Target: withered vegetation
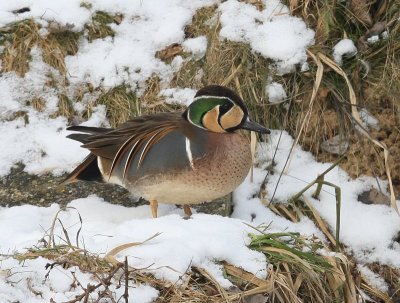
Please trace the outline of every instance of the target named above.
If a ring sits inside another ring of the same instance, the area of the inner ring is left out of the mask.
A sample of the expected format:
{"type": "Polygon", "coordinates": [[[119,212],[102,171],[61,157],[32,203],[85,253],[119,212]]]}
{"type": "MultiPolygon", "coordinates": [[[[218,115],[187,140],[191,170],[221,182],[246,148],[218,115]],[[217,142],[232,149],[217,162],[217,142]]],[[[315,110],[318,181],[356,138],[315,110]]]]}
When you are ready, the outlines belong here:
{"type": "MultiPolygon", "coordinates": [[[[182,56],[184,60],[182,67],[175,75],[169,86],[199,88],[210,83],[225,85],[237,91],[249,106],[250,114],[258,121],[270,127],[287,130],[305,150],[312,152],[321,161],[336,161],[340,155],[330,153],[322,148],[323,143],[337,136],[349,145],[344,158],[336,162],[354,178],[364,174],[385,179],[391,177],[393,186],[392,195],[398,197],[400,192],[400,130],[399,125],[400,95],[400,7],[397,1],[378,1],[352,0],[347,2],[320,0],[285,0],[291,13],[302,18],[316,32],[315,45],[308,50],[309,70],[305,72],[298,70],[283,76],[276,75],[269,60],[252,51],[247,44],[221,40],[219,36],[220,27],[218,9],[214,6],[199,9],[185,29],[186,38],[207,36],[208,45],[204,58],[193,58],[177,44],[158,52],[158,57],[168,63],[176,56],[182,56]],[[345,59],[340,67],[332,59],[332,47],[343,38],[355,40],[358,51],[356,56],[345,59]],[[269,103],[265,88],[269,77],[283,85],[289,98],[278,104],[269,103]],[[368,110],[379,122],[380,129],[356,130],[362,109],[368,110]],[[379,35],[379,41],[372,44],[367,39],[379,35]]],[[[160,291],[158,302],[253,302],[306,302],[359,302],[362,292],[378,302],[396,302],[400,297],[400,272],[392,268],[369,264],[370,269],[382,276],[390,287],[390,293],[386,294],[371,286],[357,270],[351,256],[345,254],[336,234],[332,235],[329,227],[303,195],[298,195],[286,205],[264,203],[275,213],[297,223],[303,215],[311,218],[326,236],[328,242],[323,244],[313,239],[303,239],[300,235],[287,233],[281,235],[269,234],[267,230],[255,230],[250,248],[264,252],[272,264],[267,279],[263,280],[230,264],[222,263],[228,278],[236,287],[226,291],[204,269],[194,268],[184,273],[182,283],[174,284],[157,279],[147,272],[132,268],[128,264],[91,253],[75,244],[56,245],[51,238],[44,247],[34,248],[26,253],[12,256],[22,261],[41,256],[53,261],[49,266],[49,271],[56,266],[77,266],[83,271],[92,273],[99,284],[84,287],[78,301],[97,293],[101,284],[104,291],[99,293],[105,298],[112,297],[107,287],[113,283],[126,286],[127,281],[152,285],[160,291]],[[311,255],[303,255],[304,248],[311,249],[311,255]],[[318,253],[317,248],[324,251],[324,256],[318,253]]],[[[72,28],[51,24],[44,29],[31,18],[0,28],[1,72],[15,72],[22,77],[28,70],[32,47],[38,47],[42,52],[43,60],[64,76],[68,74],[64,57],[78,53],[79,39],[84,37],[91,41],[115,36],[111,25],[123,22],[123,14],[111,15],[102,11],[93,13],[91,21],[82,32],[74,32],[72,28]]],[[[105,105],[110,124],[116,126],[134,116],[161,111],[181,110],[180,106],[166,104],[158,94],[163,86],[157,74],[148,79],[140,97],[127,83],[111,88],[94,87],[89,82],[72,88],[66,79],[60,80],[55,77],[47,84],[57,90],[59,99],[57,115],[65,116],[72,121],[78,115],[73,106],[75,102],[82,102],[86,94],[96,93],[96,100],[86,103],[81,119],[88,118],[97,104],[105,105]]],[[[35,96],[26,102],[38,111],[43,111],[46,101],[35,96]]],[[[246,0],[261,10],[263,5],[260,1],[246,0]]],[[[90,8],[90,4],[82,2],[82,6],[90,8]]],[[[24,116],[18,112],[15,117],[24,116]]]]}

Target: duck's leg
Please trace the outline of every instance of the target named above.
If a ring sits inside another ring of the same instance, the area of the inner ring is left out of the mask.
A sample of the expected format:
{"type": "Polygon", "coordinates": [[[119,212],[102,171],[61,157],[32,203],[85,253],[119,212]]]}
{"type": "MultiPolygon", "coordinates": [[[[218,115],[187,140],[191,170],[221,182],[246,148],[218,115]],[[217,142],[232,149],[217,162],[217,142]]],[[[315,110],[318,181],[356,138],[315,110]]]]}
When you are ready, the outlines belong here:
{"type": "Polygon", "coordinates": [[[151,210],[153,218],[157,218],[158,203],[157,200],[151,200],[150,202],[151,210]]]}
{"type": "Polygon", "coordinates": [[[191,207],[187,205],[183,205],[183,209],[186,216],[187,218],[188,216],[188,218],[192,216],[192,212],[190,208],[191,207]]]}

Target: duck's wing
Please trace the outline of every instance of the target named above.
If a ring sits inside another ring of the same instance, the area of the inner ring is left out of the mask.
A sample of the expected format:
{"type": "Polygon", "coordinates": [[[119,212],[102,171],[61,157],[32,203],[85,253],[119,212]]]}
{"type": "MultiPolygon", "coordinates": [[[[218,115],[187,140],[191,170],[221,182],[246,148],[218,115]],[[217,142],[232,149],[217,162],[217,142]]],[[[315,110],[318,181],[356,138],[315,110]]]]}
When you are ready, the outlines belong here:
{"type": "MultiPolygon", "coordinates": [[[[137,117],[126,122],[114,129],[97,128],[80,126],[75,126],[68,128],[68,130],[79,131],[79,134],[72,134],[67,137],[82,142],[82,146],[90,151],[92,155],[100,157],[110,162],[109,169],[106,175],[112,175],[116,167],[123,168],[122,174],[124,179],[129,168],[133,162],[138,168],[142,165],[152,147],[170,133],[178,134],[182,133],[178,130],[182,129],[182,123],[187,123],[182,117],[180,113],[163,113],[161,114],[137,117]]],[[[87,164],[82,163],[80,169],[81,173],[85,172],[86,167],[93,167],[94,158],[90,156],[86,160],[87,164]]],[[[171,145],[175,145],[174,140],[178,140],[185,135],[181,134],[175,139],[176,135],[171,137],[171,145]]]]}

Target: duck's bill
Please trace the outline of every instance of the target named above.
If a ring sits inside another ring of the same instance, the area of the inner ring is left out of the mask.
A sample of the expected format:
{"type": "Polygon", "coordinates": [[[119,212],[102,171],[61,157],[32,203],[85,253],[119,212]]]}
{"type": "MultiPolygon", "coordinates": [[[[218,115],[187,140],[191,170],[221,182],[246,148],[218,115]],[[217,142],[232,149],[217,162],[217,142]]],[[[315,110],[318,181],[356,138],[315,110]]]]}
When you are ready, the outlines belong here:
{"type": "Polygon", "coordinates": [[[260,133],[269,134],[270,132],[270,130],[255,122],[250,120],[246,120],[241,126],[242,129],[245,129],[253,131],[260,133]]]}

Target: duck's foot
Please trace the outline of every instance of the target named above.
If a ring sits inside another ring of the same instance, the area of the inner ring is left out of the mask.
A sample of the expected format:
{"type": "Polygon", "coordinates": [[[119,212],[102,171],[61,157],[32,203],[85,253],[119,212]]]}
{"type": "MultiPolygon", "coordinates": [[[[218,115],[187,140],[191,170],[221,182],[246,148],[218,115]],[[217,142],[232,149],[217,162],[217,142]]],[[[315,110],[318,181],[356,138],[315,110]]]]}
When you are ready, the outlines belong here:
{"type": "Polygon", "coordinates": [[[185,214],[186,215],[182,218],[186,219],[190,219],[192,215],[192,212],[189,206],[187,205],[183,205],[183,209],[185,214]]]}
{"type": "Polygon", "coordinates": [[[153,218],[157,218],[158,204],[157,200],[151,200],[150,203],[151,210],[153,218]]]}

